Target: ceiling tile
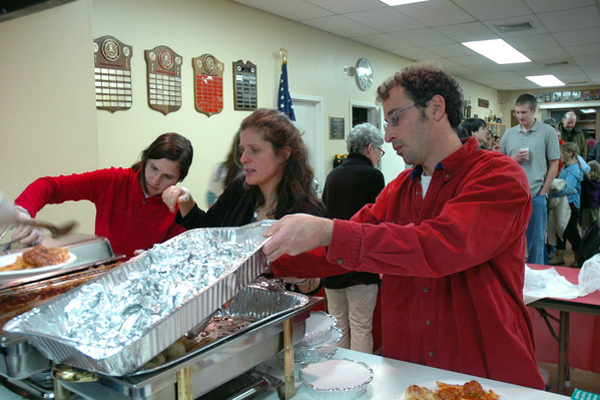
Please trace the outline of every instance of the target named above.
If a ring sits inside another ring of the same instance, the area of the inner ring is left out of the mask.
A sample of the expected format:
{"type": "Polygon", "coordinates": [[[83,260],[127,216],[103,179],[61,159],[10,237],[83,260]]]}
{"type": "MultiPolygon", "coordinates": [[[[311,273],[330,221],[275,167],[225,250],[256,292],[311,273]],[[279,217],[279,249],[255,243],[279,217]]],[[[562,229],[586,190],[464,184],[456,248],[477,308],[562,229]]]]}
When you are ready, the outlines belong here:
{"type": "Polygon", "coordinates": [[[567,1],[563,0],[525,0],[525,2],[534,12],[538,13],[568,9],[591,5],[595,4],[595,0],[571,0],[567,1]]]}
{"type": "Polygon", "coordinates": [[[600,26],[600,14],[597,6],[590,7],[585,7],[552,12],[540,13],[538,16],[547,29],[553,32],[558,32],[583,29],[586,28],[592,28],[600,26]]]}
{"type": "Polygon", "coordinates": [[[297,21],[305,19],[316,18],[335,14],[332,12],[301,0],[287,0],[284,2],[269,0],[233,0],[238,3],[262,10],[269,13],[282,16],[289,19],[297,21]]]}
{"type": "Polygon", "coordinates": [[[381,32],[390,32],[402,30],[418,29],[424,27],[421,23],[396,11],[393,7],[388,7],[356,13],[352,13],[344,14],[344,16],[350,19],[361,23],[381,32]]]}
{"type": "Polygon", "coordinates": [[[439,45],[429,46],[424,46],[425,49],[434,53],[438,54],[443,57],[473,56],[473,51],[467,47],[461,44],[457,43],[452,43],[450,44],[439,45]]]}
{"type": "Polygon", "coordinates": [[[427,46],[434,45],[455,43],[455,41],[444,35],[436,31],[429,29],[419,29],[415,30],[412,30],[400,32],[394,32],[393,35],[401,38],[406,41],[411,43],[416,46],[427,46]]]}
{"type": "Polygon", "coordinates": [[[439,55],[430,52],[424,49],[417,47],[412,47],[414,48],[409,48],[396,51],[391,51],[406,58],[419,61],[424,60],[431,60],[439,58],[439,55]]]}
{"type": "Polygon", "coordinates": [[[590,44],[576,45],[572,45],[564,48],[572,57],[582,56],[600,53],[600,43],[592,43],[590,44]]]}
{"type": "Polygon", "coordinates": [[[540,34],[538,35],[524,36],[505,38],[505,41],[520,51],[541,49],[548,48],[558,47],[559,45],[553,37],[549,34],[540,34]]]}
{"type": "MultiPolygon", "coordinates": [[[[367,10],[384,7],[390,7],[378,0],[303,0],[307,2],[339,14],[347,13],[351,12],[367,10]]],[[[290,0],[280,1],[281,2],[286,2],[290,0]]]]}
{"type": "Polygon", "coordinates": [[[466,79],[481,73],[486,78],[478,78],[482,84],[498,89],[538,87],[523,77],[527,75],[552,74],[576,81],[600,78],[600,0],[431,0],[427,2],[391,7],[376,0],[232,0],[238,3],[289,19],[302,22],[309,26],[414,60],[433,60],[438,66],[441,62],[447,70],[466,79]],[[529,63],[499,65],[461,45],[462,41],[493,39],[502,38],[534,60],[529,63]],[[529,21],[535,29],[501,33],[495,25],[529,21]]]}
{"type": "Polygon", "coordinates": [[[499,37],[486,26],[479,22],[473,22],[460,25],[444,26],[435,28],[435,30],[459,42],[479,40],[495,39],[499,37]]]}
{"type": "Polygon", "coordinates": [[[447,0],[431,0],[429,1],[403,5],[393,7],[401,12],[430,27],[435,27],[448,25],[461,24],[475,21],[474,18],[447,0]]]}
{"type": "Polygon", "coordinates": [[[548,59],[557,59],[568,58],[569,54],[560,47],[553,48],[540,49],[530,50],[526,50],[522,52],[532,60],[536,61],[548,59]]]}
{"type": "Polygon", "coordinates": [[[405,48],[414,47],[414,45],[399,38],[386,33],[371,35],[366,36],[354,37],[353,40],[378,48],[386,50],[395,50],[405,48]]]}
{"type": "MultiPolygon", "coordinates": [[[[583,67],[587,67],[595,65],[600,65],[600,53],[590,55],[573,57],[573,60],[583,67]]],[[[598,68],[599,73],[600,72],[600,68],[598,68]]]]}
{"type": "Polygon", "coordinates": [[[516,17],[529,14],[531,12],[522,0],[483,1],[479,0],[454,0],[455,3],[471,15],[480,20],[488,20],[511,17],[516,17]]]}
{"type": "Polygon", "coordinates": [[[337,35],[350,38],[352,37],[363,36],[380,33],[374,29],[339,15],[333,15],[335,16],[325,17],[301,21],[305,24],[320,29],[331,32],[337,35]]]}
{"type": "Polygon", "coordinates": [[[600,27],[593,28],[555,33],[554,36],[560,45],[565,46],[576,45],[580,45],[600,42],[600,27]]]}

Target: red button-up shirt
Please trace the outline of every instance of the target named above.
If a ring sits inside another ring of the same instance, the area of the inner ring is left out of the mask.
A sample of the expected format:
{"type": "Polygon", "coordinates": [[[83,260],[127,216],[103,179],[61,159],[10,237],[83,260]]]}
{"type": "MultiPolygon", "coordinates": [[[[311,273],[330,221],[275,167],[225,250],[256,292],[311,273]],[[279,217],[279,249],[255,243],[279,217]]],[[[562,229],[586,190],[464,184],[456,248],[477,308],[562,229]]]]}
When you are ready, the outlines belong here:
{"type": "Polygon", "coordinates": [[[438,164],[424,199],[420,182],[421,168],[404,171],[382,191],[374,204],[365,206],[349,221],[335,220],[331,243],[326,251],[322,248],[298,257],[286,257],[272,266],[278,276],[334,275],[346,270],[357,270],[382,274],[382,356],[536,388],[544,387],[536,365],[531,321],[522,299],[524,275],[525,232],[531,211],[531,204],[528,181],[521,167],[510,158],[499,153],[480,149],[476,140],[472,137],[457,151],[438,164]]]}

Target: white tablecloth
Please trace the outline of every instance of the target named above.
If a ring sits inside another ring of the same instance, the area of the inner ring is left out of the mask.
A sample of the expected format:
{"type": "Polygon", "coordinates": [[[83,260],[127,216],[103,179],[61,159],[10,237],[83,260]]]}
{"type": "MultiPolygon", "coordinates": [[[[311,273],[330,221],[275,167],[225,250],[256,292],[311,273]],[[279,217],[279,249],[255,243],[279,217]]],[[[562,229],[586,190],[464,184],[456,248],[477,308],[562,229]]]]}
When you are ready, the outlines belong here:
{"type": "MultiPolygon", "coordinates": [[[[374,371],[374,377],[365,394],[358,400],[377,399],[400,399],[407,387],[413,384],[420,384],[437,380],[444,381],[468,381],[475,379],[485,387],[489,387],[503,395],[502,400],[561,400],[570,399],[570,397],[491,380],[404,362],[382,357],[344,349],[338,349],[334,358],[344,358],[364,362],[374,371]]],[[[294,400],[313,400],[305,386],[300,384],[296,378],[297,391],[294,400]]],[[[268,372],[283,380],[283,371],[280,362],[268,362],[268,372]]],[[[261,394],[257,399],[264,400],[278,400],[277,393],[261,394]]]]}

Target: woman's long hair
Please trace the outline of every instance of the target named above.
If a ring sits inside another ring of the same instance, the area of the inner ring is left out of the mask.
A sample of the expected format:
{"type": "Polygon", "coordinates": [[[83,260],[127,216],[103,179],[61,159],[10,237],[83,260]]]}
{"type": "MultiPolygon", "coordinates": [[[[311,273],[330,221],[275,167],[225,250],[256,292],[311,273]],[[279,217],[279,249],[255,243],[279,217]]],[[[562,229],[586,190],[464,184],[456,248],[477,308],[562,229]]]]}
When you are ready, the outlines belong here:
{"type": "MultiPolygon", "coordinates": [[[[300,132],[284,113],[271,109],[258,109],[243,120],[239,130],[255,129],[263,133],[263,139],[271,143],[275,154],[279,155],[284,147],[289,147],[291,151],[289,157],[283,166],[284,170],[280,181],[277,187],[277,204],[273,215],[269,215],[270,218],[280,218],[287,214],[299,211],[304,203],[308,202],[324,212],[324,206],[316,194],[313,187],[314,172],[308,161],[308,150],[302,139],[300,132]]],[[[257,185],[247,185],[247,190],[254,200],[256,207],[264,206],[265,198],[257,185]]]]}
{"type": "Polygon", "coordinates": [[[166,159],[177,162],[179,167],[179,183],[187,176],[193,157],[193,148],[191,143],[188,139],[181,135],[176,133],[166,133],[159,136],[141,153],[140,160],[133,165],[132,169],[136,171],[140,170],[139,178],[143,188],[146,190],[145,169],[148,159],[166,159]]]}

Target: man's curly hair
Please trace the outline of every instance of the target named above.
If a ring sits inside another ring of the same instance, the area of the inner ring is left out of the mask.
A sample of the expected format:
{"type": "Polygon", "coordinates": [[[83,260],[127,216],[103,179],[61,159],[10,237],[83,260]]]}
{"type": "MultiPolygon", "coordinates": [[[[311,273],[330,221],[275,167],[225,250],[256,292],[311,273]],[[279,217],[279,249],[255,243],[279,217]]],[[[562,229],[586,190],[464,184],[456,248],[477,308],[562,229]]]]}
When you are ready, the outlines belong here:
{"type": "Polygon", "coordinates": [[[394,88],[398,86],[404,87],[407,97],[414,101],[417,107],[422,110],[434,95],[440,95],[445,99],[446,111],[451,127],[456,130],[461,122],[462,117],[463,95],[459,84],[453,77],[436,67],[422,64],[416,64],[408,66],[400,72],[395,74],[378,87],[377,92],[377,102],[380,103],[389,98],[389,92],[394,88]]]}

